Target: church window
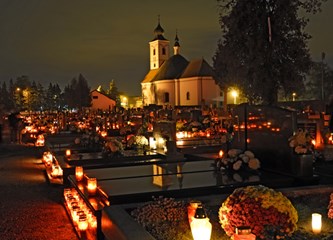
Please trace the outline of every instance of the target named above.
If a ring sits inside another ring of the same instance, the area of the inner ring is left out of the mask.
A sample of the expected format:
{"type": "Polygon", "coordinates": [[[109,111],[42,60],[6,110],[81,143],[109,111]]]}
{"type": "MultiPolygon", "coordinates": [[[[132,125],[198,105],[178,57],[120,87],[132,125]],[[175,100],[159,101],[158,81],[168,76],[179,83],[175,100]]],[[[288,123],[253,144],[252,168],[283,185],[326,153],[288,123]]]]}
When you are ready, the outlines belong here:
{"type": "Polygon", "coordinates": [[[166,49],[164,48],[162,48],[162,55],[166,55],[166,49]]]}
{"type": "Polygon", "coordinates": [[[156,55],[156,51],[157,50],[153,49],[153,55],[156,55]]]}
{"type": "Polygon", "coordinates": [[[190,100],[190,92],[187,92],[186,95],[186,100],[190,100]]]}
{"type": "Polygon", "coordinates": [[[170,93],[166,92],[164,94],[164,102],[167,103],[169,102],[169,94],[170,93]]]}

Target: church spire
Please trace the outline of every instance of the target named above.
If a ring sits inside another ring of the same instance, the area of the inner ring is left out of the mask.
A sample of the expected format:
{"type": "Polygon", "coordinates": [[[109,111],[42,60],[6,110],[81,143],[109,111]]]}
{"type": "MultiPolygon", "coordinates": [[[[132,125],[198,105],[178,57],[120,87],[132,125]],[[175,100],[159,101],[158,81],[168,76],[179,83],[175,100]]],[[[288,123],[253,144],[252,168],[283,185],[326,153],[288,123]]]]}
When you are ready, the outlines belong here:
{"type": "Polygon", "coordinates": [[[169,40],[167,40],[164,36],[164,30],[161,26],[160,21],[160,17],[158,14],[158,22],[157,26],[154,30],[154,32],[155,36],[153,40],[149,42],[150,48],[150,68],[151,70],[160,68],[160,67],[169,57],[169,40]]]}
{"type": "Polygon", "coordinates": [[[164,35],[164,29],[161,27],[160,22],[160,15],[158,15],[158,24],[156,28],[154,30],[155,38],[152,40],[166,40],[163,35],[164,35]]]}
{"type": "Polygon", "coordinates": [[[178,35],[177,31],[176,29],[176,33],[174,47],[173,46],[174,50],[174,55],[178,55],[179,53],[180,47],[178,35]]]}

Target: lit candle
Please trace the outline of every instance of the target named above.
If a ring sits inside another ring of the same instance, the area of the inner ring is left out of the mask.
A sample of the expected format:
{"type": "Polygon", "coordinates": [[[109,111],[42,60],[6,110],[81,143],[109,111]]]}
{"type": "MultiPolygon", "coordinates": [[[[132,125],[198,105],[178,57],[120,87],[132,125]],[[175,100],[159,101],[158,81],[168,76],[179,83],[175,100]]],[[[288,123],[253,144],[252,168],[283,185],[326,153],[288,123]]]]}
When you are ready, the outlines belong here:
{"type": "Polygon", "coordinates": [[[95,178],[89,178],[87,181],[87,185],[88,193],[91,195],[95,195],[97,188],[97,179],[95,178]]]}
{"type": "Polygon", "coordinates": [[[212,224],[210,222],[208,217],[207,217],[201,204],[199,204],[196,210],[195,215],[190,225],[192,234],[194,240],[210,240],[212,228],[212,224]]]}
{"type": "Polygon", "coordinates": [[[218,156],[219,154],[219,158],[222,158],[224,153],[223,150],[220,150],[218,156]]]}
{"type": "Polygon", "coordinates": [[[75,176],[77,181],[81,181],[83,178],[83,167],[81,166],[76,166],[75,171],[75,176]]]}
{"type": "Polygon", "coordinates": [[[321,232],[322,224],[322,218],[321,214],[315,213],[313,213],[312,216],[312,229],[313,233],[318,234],[321,232]]]}
{"type": "Polygon", "coordinates": [[[88,221],[86,217],[79,217],[78,223],[78,227],[80,231],[84,231],[87,230],[88,226],[88,221]]]}
{"type": "Polygon", "coordinates": [[[69,149],[67,149],[65,154],[67,155],[65,156],[69,158],[71,155],[71,150],[69,149]]]}

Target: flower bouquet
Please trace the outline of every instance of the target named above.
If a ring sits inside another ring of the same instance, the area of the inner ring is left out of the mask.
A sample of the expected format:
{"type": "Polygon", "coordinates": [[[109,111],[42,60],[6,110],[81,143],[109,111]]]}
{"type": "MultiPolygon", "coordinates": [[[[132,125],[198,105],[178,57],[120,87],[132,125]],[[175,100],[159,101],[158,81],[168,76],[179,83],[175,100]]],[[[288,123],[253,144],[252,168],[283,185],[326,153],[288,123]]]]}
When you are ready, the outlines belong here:
{"type": "Polygon", "coordinates": [[[107,140],[102,151],[105,157],[110,158],[117,156],[122,156],[123,154],[124,149],[122,143],[116,139],[114,138],[112,138],[107,140]]]}
{"type": "Polygon", "coordinates": [[[328,218],[333,219],[333,193],[331,193],[330,196],[330,200],[328,208],[328,218]]]}
{"type": "Polygon", "coordinates": [[[236,227],[247,226],[251,228],[252,233],[256,235],[257,239],[279,239],[290,235],[297,229],[298,214],[291,202],[282,193],[261,185],[256,186],[249,186],[242,188],[237,188],[223,203],[219,210],[219,219],[221,226],[229,237],[234,236],[236,227]]]}
{"type": "Polygon", "coordinates": [[[313,152],[313,146],[314,148],[312,141],[314,140],[308,132],[308,131],[301,129],[299,129],[295,134],[288,139],[289,141],[289,146],[293,148],[296,154],[308,154],[313,152]]]}
{"type": "Polygon", "coordinates": [[[226,155],[220,158],[217,158],[215,162],[216,166],[217,169],[222,171],[227,170],[235,171],[246,170],[258,170],[260,167],[260,162],[251,151],[243,151],[239,149],[230,149],[226,155]]]}

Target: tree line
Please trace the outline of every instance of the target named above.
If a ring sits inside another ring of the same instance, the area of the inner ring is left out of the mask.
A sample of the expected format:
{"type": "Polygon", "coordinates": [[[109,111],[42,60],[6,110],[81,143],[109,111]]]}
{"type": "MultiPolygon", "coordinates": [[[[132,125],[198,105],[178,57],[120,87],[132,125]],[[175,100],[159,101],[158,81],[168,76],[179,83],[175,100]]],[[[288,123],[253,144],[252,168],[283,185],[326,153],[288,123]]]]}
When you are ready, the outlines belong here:
{"type": "MultiPolygon", "coordinates": [[[[50,83],[46,89],[40,82],[31,81],[28,76],[19,76],[16,80],[10,79],[8,86],[5,81],[0,84],[0,110],[7,112],[15,110],[16,111],[61,111],[65,110],[86,108],[91,106],[91,97],[90,95],[91,89],[86,78],[81,73],[79,76],[72,79],[69,84],[65,86],[63,90],[62,90],[57,83],[50,83]]],[[[102,90],[105,94],[110,95],[110,97],[116,100],[119,94],[113,81],[112,84],[113,90],[106,91],[102,90]]]]}

